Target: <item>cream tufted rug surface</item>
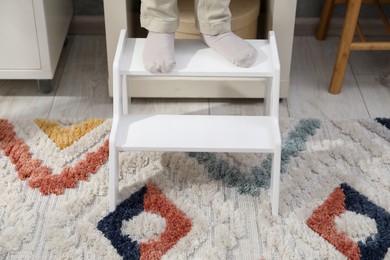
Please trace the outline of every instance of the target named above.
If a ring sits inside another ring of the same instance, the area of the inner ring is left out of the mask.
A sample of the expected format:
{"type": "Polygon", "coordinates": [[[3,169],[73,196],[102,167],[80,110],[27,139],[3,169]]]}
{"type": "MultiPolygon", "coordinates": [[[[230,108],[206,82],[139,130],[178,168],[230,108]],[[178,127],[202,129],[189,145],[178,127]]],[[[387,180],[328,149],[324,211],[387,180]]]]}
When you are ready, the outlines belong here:
{"type": "Polygon", "coordinates": [[[280,119],[283,142],[280,196],[280,214],[276,219],[271,216],[269,196],[270,159],[267,155],[247,154],[179,153],[122,153],[120,159],[122,171],[120,177],[121,203],[113,213],[108,213],[108,139],[111,123],[109,119],[73,120],[53,121],[38,119],[17,121],[0,120],[0,259],[7,259],[390,259],[390,119],[352,121],[321,121],[313,119],[298,120],[280,119]]]}

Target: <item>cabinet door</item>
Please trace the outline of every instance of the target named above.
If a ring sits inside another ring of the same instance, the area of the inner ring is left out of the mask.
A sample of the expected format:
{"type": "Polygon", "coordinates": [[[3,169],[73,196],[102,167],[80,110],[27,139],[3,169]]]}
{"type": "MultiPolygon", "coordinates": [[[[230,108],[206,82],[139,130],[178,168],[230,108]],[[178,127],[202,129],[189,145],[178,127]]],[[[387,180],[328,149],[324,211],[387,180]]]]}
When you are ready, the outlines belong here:
{"type": "Polygon", "coordinates": [[[28,70],[41,69],[36,26],[34,15],[34,8],[32,0],[0,0],[0,70],[28,70]]]}

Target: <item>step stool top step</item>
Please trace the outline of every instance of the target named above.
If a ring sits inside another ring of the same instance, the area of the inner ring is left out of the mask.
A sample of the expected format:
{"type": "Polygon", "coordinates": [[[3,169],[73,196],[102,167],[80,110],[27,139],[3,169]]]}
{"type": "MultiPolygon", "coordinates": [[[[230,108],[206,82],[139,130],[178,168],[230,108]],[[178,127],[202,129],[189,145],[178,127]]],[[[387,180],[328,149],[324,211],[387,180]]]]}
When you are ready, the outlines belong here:
{"type": "Polygon", "coordinates": [[[204,152],[248,152],[271,153],[275,150],[275,146],[280,138],[278,122],[277,118],[256,116],[221,116],[187,115],[127,115],[120,119],[117,129],[115,146],[117,150],[124,151],[181,151],[204,152]]]}
{"type": "MultiPolygon", "coordinates": [[[[222,56],[204,44],[201,40],[181,39],[175,39],[175,50],[176,64],[174,70],[167,74],[156,74],[155,76],[206,76],[216,77],[220,76],[227,77],[271,77],[275,74],[272,59],[271,47],[268,40],[246,40],[257,49],[258,55],[256,63],[249,68],[241,68],[231,63],[222,56]]],[[[121,74],[142,76],[147,75],[154,75],[144,70],[142,55],[146,39],[142,38],[127,38],[125,42],[125,46],[120,65],[120,70],[121,74]]]]}

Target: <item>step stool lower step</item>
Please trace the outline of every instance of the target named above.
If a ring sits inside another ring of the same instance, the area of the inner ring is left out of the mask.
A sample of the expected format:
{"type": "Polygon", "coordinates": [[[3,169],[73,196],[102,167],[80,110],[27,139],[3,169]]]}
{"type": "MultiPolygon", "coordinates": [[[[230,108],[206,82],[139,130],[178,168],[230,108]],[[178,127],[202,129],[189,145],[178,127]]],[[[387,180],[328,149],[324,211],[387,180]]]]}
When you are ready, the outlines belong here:
{"type": "Polygon", "coordinates": [[[279,127],[277,118],[257,116],[227,116],[181,115],[126,115],[120,119],[118,126],[115,145],[117,150],[122,151],[181,151],[204,152],[239,152],[270,153],[274,153],[276,143],[279,139],[279,127]]]}

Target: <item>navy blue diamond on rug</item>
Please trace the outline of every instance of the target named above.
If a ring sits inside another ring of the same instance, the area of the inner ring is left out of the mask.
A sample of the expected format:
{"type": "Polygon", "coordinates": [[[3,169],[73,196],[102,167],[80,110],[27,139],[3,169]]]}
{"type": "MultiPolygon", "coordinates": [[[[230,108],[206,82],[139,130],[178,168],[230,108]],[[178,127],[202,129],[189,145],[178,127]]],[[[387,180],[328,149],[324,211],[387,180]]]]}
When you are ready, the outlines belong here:
{"type": "Polygon", "coordinates": [[[133,260],[140,259],[140,245],[137,241],[133,241],[129,236],[122,234],[121,229],[123,221],[129,220],[138,215],[144,211],[144,196],[147,191],[147,187],[145,186],[133,194],[127,199],[118,205],[115,210],[98,222],[97,228],[103,233],[106,238],[110,240],[112,244],[120,255],[125,259],[133,260]]]}
{"type": "Polygon", "coordinates": [[[390,118],[375,118],[376,121],[384,126],[390,130],[390,118]]]}
{"type": "Polygon", "coordinates": [[[384,259],[390,247],[390,214],[384,209],[371,202],[368,198],[361,194],[346,183],[342,183],[341,187],[345,195],[345,204],[346,210],[352,211],[359,214],[364,215],[372,219],[376,222],[378,233],[373,237],[375,238],[369,237],[364,244],[360,240],[358,244],[361,251],[361,259],[367,259],[373,260],[380,259],[384,259]]]}
{"type": "Polygon", "coordinates": [[[192,228],[192,221],[170,200],[152,183],[147,184],[117,206],[114,212],[110,213],[105,217],[99,221],[97,227],[111,243],[123,259],[129,259],[133,260],[142,259],[161,259],[163,255],[169,251],[178,241],[187,235],[192,228]],[[132,239],[130,235],[122,233],[122,224],[145,212],[158,215],[166,220],[166,226],[164,232],[157,237],[149,237],[146,242],[132,239]]]}

